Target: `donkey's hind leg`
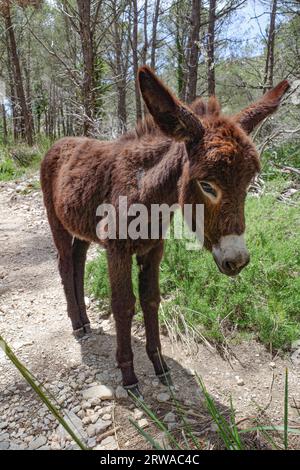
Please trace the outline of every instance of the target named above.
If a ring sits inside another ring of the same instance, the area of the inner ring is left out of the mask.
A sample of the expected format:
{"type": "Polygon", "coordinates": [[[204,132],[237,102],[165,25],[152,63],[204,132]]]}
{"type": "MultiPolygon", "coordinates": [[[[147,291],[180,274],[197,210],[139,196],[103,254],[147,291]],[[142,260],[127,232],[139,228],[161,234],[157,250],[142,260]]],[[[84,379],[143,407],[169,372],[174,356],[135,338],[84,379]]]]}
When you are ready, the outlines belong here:
{"type": "Polygon", "coordinates": [[[72,249],[73,263],[73,269],[75,292],[76,298],[80,313],[80,317],[83,324],[83,333],[91,333],[90,323],[86,311],[86,307],[84,297],[84,276],[85,266],[87,251],[90,245],[89,242],[74,238],[73,243],[72,249]]]}
{"type": "Polygon", "coordinates": [[[75,337],[80,337],[85,334],[84,327],[84,323],[81,318],[79,306],[77,300],[75,288],[74,275],[73,248],[73,236],[65,229],[57,218],[52,213],[49,219],[54,242],[58,252],[58,265],[67,303],[67,311],[72,323],[75,337]]]}

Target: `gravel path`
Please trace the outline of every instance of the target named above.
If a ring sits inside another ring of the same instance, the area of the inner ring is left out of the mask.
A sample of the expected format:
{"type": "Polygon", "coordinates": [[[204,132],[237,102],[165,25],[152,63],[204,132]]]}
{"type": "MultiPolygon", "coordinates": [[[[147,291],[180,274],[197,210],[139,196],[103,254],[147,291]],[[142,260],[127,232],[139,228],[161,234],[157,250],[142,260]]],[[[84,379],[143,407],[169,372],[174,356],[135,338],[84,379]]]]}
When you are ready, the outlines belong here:
{"type": "MultiPolygon", "coordinates": [[[[36,189],[37,177],[19,182],[0,183],[0,241],[1,251],[0,284],[0,332],[16,353],[18,357],[55,397],[69,423],[89,447],[99,449],[127,449],[148,448],[128,420],[130,416],[165,444],[165,437],[158,432],[144,415],[126,396],[120,384],[120,373],[115,364],[115,333],[112,319],[103,317],[92,300],[87,299],[93,333],[79,342],[74,339],[56,266],[56,257],[46,219],[40,191],[36,189]]],[[[289,367],[289,393],[291,405],[300,404],[300,366],[290,361],[289,357],[273,357],[259,344],[252,340],[232,347],[233,354],[230,361],[222,359],[218,353],[202,344],[186,346],[163,336],[163,349],[172,368],[176,394],[187,410],[191,424],[201,439],[205,436],[205,446],[214,448],[215,428],[204,410],[202,397],[195,380],[195,370],[203,377],[208,390],[224,410],[228,409],[230,394],[237,409],[237,420],[257,416],[258,406],[267,408],[264,421],[269,419],[282,425],[283,397],[285,368],[289,367]]],[[[0,350],[0,449],[70,449],[77,448],[0,350]]],[[[178,418],[167,389],[158,383],[145,353],[143,328],[137,322],[134,326],[134,345],[137,371],[146,402],[163,417],[169,429],[176,429],[178,418]]],[[[300,426],[299,410],[290,406],[290,417],[293,424],[300,426]]],[[[92,248],[90,257],[96,252],[92,248]]]]}

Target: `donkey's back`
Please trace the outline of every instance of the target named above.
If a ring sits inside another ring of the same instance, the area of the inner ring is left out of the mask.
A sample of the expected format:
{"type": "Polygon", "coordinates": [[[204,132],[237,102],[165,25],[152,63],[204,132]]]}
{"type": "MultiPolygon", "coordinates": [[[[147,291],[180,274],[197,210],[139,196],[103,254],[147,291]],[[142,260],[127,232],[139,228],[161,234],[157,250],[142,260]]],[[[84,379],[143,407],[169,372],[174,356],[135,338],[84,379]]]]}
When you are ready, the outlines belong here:
{"type": "Polygon", "coordinates": [[[50,225],[53,233],[53,227],[60,224],[72,235],[88,241],[97,241],[95,230],[95,218],[97,206],[105,200],[110,192],[110,176],[117,156],[116,147],[113,142],[98,141],[94,139],[70,137],[62,139],[55,143],[45,156],[41,165],[41,184],[50,225]]]}

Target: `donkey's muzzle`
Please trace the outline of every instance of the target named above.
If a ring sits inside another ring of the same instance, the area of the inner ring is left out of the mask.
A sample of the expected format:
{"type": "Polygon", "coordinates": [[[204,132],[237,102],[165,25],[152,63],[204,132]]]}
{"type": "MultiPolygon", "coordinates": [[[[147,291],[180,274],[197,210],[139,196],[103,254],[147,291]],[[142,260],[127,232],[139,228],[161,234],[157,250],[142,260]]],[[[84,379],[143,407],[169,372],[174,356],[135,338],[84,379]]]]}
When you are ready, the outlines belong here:
{"type": "Polygon", "coordinates": [[[219,243],[213,246],[213,250],[212,251],[214,259],[220,271],[224,274],[230,276],[235,276],[239,274],[243,268],[247,266],[250,260],[250,256],[245,244],[243,235],[228,235],[221,238],[219,243]]]}

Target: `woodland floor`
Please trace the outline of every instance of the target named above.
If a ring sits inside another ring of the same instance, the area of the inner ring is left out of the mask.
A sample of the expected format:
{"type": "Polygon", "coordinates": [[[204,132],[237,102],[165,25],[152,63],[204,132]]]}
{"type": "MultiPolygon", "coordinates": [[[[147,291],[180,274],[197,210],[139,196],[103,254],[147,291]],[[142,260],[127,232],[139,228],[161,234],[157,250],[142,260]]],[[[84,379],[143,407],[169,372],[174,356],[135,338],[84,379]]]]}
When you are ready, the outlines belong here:
{"type": "MultiPolygon", "coordinates": [[[[140,449],[150,447],[127,420],[134,416],[147,431],[161,441],[164,437],[128,398],[89,401],[82,398],[82,391],[93,385],[104,384],[116,391],[120,383],[120,375],[115,363],[115,332],[112,318],[103,318],[92,300],[88,309],[94,333],[79,342],[73,337],[57,269],[56,258],[42,202],[41,192],[36,189],[35,179],[16,183],[0,183],[0,263],[0,333],[11,346],[19,358],[29,369],[55,395],[65,415],[67,413],[89,447],[96,448],[140,449]]],[[[245,342],[231,346],[232,353],[225,359],[216,351],[211,351],[203,344],[186,346],[179,342],[175,343],[163,335],[162,340],[164,353],[172,370],[177,399],[184,405],[192,427],[206,448],[217,448],[221,445],[217,437],[216,429],[205,409],[200,391],[193,374],[193,369],[202,377],[208,391],[223,411],[229,410],[230,396],[237,411],[237,421],[244,427],[265,408],[262,418],[263,423],[283,425],[283,409],[285,369],[289,369],[289,408],[290,425],[300,426],[299,410],[294,406],[300,406],[300,366],[295,366],[290,360],[289,354],[273,356],[260,344],[254,341],[245,342]]],[[[76,448],[5,356],[0,351],[0,449],[38,448],[43,449],[67,449],[76,448]]],[[[162,417],[175,410],[171,400],[161,404],[157,399],[158,395],[169,390],[157,383],[154,373],[145,353],[143,329],[139,323],[134,323],[134,345],[136,369],[146,403],[162,417]]],[[[253,438],[253,447],[260,447],[260,440],[253,438]]],[[[293,447],[300,447],[295,439],[293,447]]]]}

